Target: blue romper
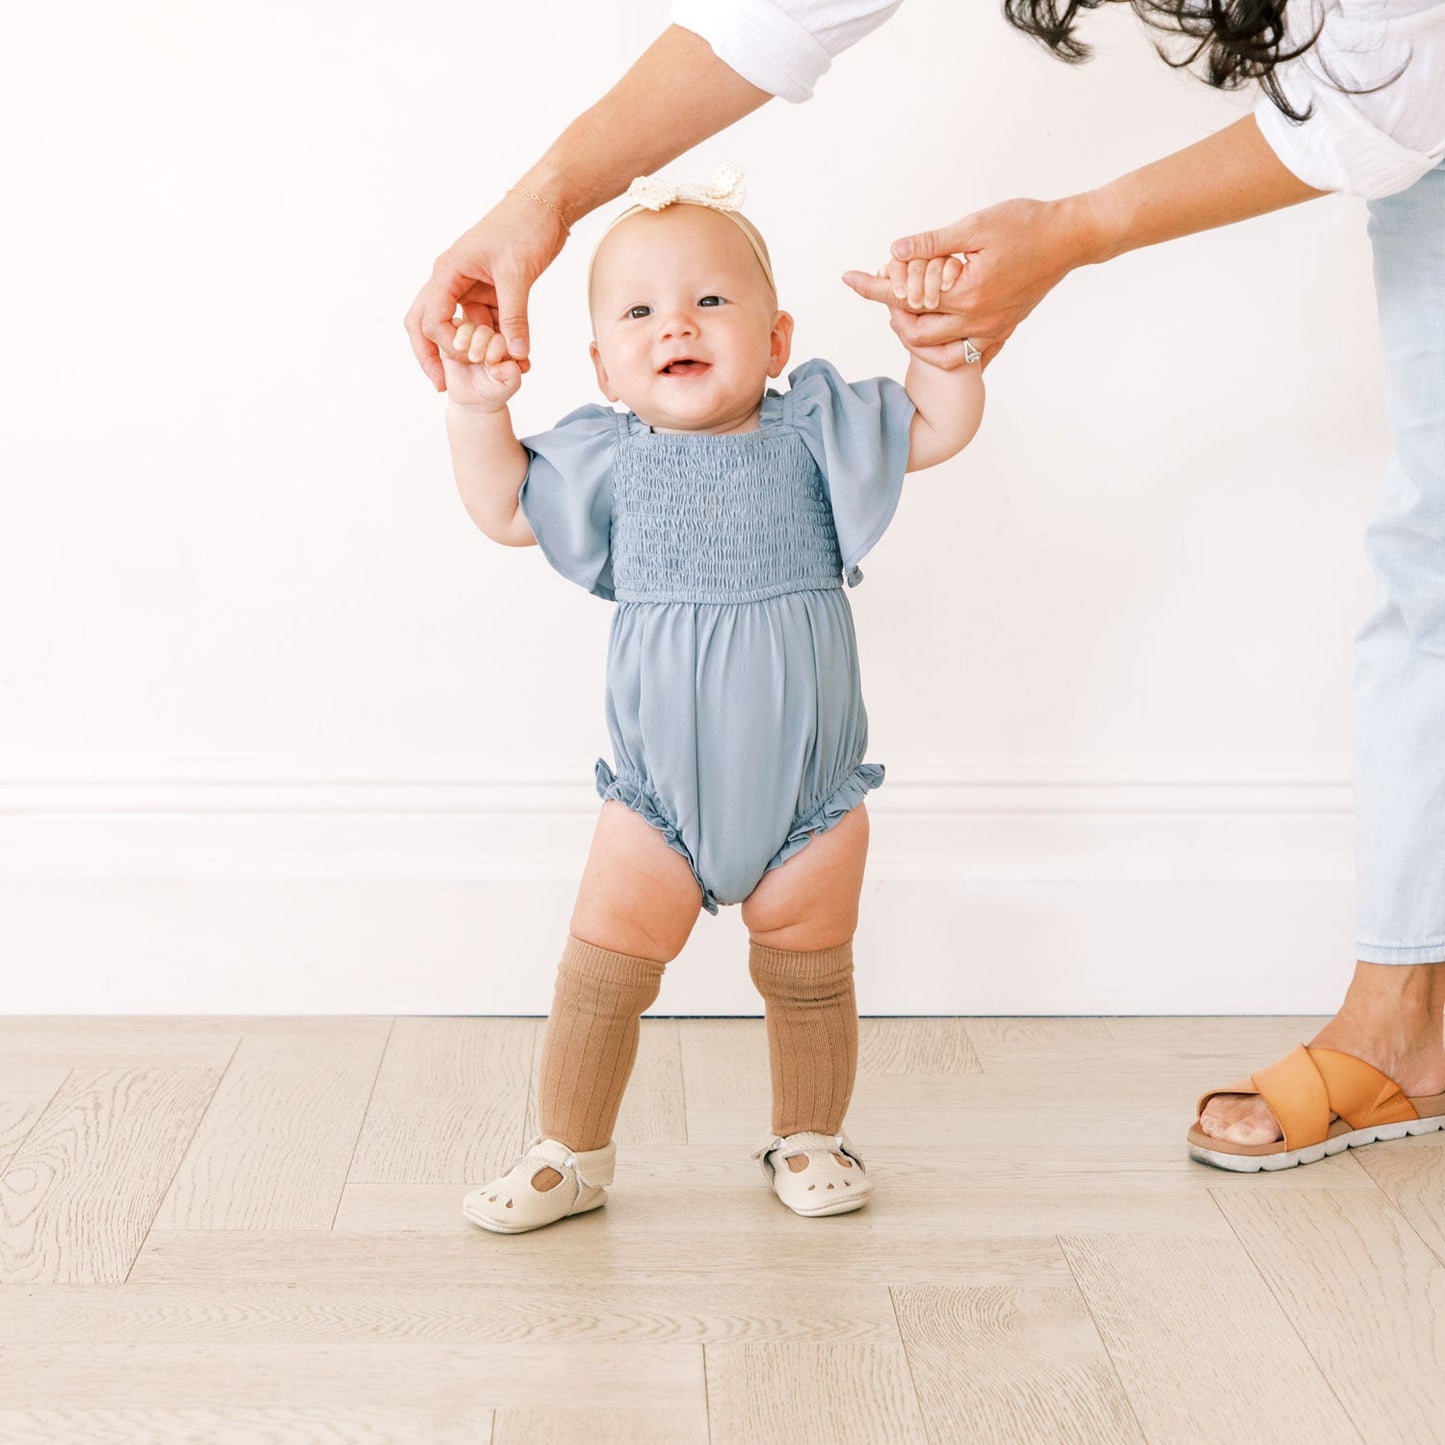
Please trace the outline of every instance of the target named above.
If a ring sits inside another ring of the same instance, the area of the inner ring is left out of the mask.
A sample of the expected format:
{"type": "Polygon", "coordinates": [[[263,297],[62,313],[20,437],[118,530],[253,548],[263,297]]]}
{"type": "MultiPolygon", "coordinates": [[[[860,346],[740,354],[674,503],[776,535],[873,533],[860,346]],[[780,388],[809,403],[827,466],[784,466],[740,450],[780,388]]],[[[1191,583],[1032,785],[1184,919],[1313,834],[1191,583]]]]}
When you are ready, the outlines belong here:
{"type": "Polygon", "coordinates": [[[760,878],[836,823],[885,777],[883,766],[863,761],[868,734],[852,615],[842,584],[861,581],[857,563],[880,538],[896,510],[907,462],[913,405],[901,384],[882,377],[849,385],[827,361],[811,360],[790,372],[788,393],[765,392],[757,432],[722,435],[654,432],[633,413],[591,404],[571,412],[549,431],[521,439],[530,459],[518,502],[547,560],[562,575],[616,605],[609,642],[605,707],[616,769],[597,759],[597,792],[638,812],[689,863],[709,913],[747,898],[760,878]]]}

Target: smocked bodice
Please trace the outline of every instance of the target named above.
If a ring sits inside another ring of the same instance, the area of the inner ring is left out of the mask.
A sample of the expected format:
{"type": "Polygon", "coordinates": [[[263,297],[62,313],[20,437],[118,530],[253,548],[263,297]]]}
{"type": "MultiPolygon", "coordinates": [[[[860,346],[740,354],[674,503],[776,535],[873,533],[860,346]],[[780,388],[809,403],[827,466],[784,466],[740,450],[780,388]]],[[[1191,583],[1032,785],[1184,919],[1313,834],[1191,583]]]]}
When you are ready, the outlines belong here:
{"type": "Polygon", "coordinates": [[[802,437],[790,426],[771,426],[749,433],[722,435],[633,432],[619,440],[615,461],[610,546],[615,598],[620,602],[750,602],[791,592],[842,586],[842,564],[832,513],[818,468],[802,437]]]}

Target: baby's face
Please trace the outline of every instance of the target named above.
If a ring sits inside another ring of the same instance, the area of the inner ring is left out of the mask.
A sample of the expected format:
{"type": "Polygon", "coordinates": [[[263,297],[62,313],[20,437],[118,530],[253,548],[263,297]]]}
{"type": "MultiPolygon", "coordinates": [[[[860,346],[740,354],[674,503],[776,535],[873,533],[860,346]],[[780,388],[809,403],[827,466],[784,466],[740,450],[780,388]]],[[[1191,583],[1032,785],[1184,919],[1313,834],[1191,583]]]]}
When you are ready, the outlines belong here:
{"type": "Polygon", "coordinates": [[[596,338],[590,347],[601,389],[610,401],[620,400],[656,431],[707,432],[756,429],[755,416],[769,377],[777,377],[789,359],[793,318],[779,310],[760,263],[737,225],[706,207],[682,204],[630,217],[605,238],[594,261],[591,307],[596,338]]]}

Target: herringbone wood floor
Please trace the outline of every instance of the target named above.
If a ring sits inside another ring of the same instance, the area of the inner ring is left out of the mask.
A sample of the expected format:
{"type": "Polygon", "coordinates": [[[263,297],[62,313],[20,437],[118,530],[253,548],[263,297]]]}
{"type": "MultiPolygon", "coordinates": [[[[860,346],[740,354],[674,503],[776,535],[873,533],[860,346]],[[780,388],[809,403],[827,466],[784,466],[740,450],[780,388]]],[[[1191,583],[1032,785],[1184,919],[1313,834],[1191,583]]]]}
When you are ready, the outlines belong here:
{"type": "Polygon", "coordinates": [[[855,1214],[804,1221],[775,1200],[749,1153],[768,1126],[766,1040],[761,1020],[648,1020],[620,1124],[617,1178],[607,1207],[523,1237],[489,1235],[460,1218],[461,1194],[506,1167],[530,1135],[542,1020],[484,1018],[130,1018],[0,1019],[0,1440],[34,1442],[580,1442],[736,1442],[1437,1441],[1445,1437],[1445,1134],[1379,1145],[1284,1174],[1241,1178],[1189,1163],[1182,1143],[1197,1092],[1269,1062],[1313,1031],[1314,1021],[1283,1019],[865,1019],[849,1132],[876,1180],[873,1202],[855,1214]]]}

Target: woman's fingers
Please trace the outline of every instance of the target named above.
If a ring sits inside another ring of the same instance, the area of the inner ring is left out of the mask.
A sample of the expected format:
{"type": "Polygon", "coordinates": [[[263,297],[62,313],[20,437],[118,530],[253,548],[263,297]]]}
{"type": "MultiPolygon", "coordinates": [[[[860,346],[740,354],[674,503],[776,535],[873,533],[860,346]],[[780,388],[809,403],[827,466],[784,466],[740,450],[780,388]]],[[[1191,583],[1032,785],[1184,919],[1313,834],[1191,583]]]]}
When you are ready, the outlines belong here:
{"type": "Polygon", "coordinates": [[[968,333],[961,318],[948,312],[930,313],[913,313],[895,305],[890,310],[890,326],[906,345],[912,347],[928,347],[962,340],[968,333]]]}
{"type": "Polygon", "coordinates": [[[451,317],[455,314],[456,299],[441,292],[434,278],[421,289],[404,318],[404,325],[417,362],[438,391],[445,391],[446,383],[439,352],[439,344],[451,346],[451,317]],[[444,332],[433,313],[440,313],[447,323],[444,332]]]}

